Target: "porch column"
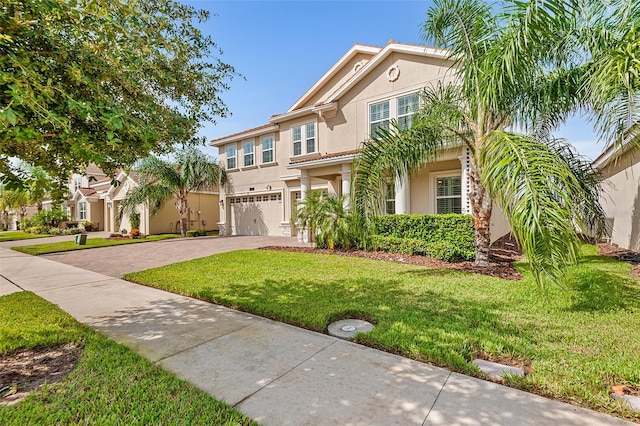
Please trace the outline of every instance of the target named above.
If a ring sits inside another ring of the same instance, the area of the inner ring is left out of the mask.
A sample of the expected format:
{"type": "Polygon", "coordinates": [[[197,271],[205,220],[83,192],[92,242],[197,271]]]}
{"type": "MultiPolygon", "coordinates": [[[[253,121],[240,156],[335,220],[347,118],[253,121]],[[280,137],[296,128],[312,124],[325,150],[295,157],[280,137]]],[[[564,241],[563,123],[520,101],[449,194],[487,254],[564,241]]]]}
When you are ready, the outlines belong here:
{"type": "MultiPolygon", "coordinates": [[[[311,188],[311,179],[308,175],[306,170],[302,170],[301,173],[300,180],[301,196],[300,201],[305,201],[308,193],[311,188]]],[[[309,236],[308,227],[303,229],[298,229],[297,238],[299,242],[303,242],[308,243],[309,241],[309,236]]]]}
{"type": "Polygon", "coordinates": [[[346,208],[350,205],[351,177],[351,163],[347,164],[343,164],[341,172],[342,185],[341,190],[344,197],[344,207],[346,208]]]}
{"type": "Polygon", "coordinates": [[[119,231],[116,227],[116,201],[111,201],[110,216],[110,220],[109,224],[110,228],[109,231],[112,233],[119,233],[119,231]]]}
{"type": "Polygon", "coordinates": [[[109,231],[109,220],[110,210],[108,207],[108,202],[106,198],[104,199],[103,220],[103,231],[109,231]]]}
{"type": "Polygon", "coordinates": [[[459,157],[458,157],[461,163],[461,214],[471,214],[472,211],[469,198],[468,193],[470,189],[469,172],[472,166],[470,155],[470,150],[467,148],[463,148],[463,154],[459,157]]]}
{"type": "Polygon", "coordinates": [[[305,169],[301,173],[300,179],[301,193],[301,201],[302,201],[306,200],[307,194],[310,191],[311,187],[311,179],[308,175],[305,169]]]}
{"type": "Polygon", "coordinates": [[[402,179],[398,178],[395,181],[395,214],[408,214],[410,211],[410,206],[409,201],[410,196],[409,187],[409,178],[410,177],[406,176],[402,179]]]}

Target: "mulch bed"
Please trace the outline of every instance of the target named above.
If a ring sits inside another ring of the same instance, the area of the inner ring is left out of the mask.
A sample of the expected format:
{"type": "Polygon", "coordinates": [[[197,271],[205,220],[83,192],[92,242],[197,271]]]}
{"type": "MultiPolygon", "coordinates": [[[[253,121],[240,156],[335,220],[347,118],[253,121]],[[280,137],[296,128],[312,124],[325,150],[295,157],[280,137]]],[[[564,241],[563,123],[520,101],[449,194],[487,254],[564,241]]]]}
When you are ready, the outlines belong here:
{"type": "Polygon", "coordinates": [[[493,243],[491,247],[490,267],[478,267],[472,262],[467,261],[451,263],[424,256],[400,254],[380,251],[346,250],[338,249],[334,250],[305,247],[289,247],[275,246],[261,247],[265,250],[273,250],[293,252],[324,254],[363,258],[422,266],[432,268],[454,270],[481,274],[509,280],[518,280],[522,278],[521,273],[513,267],[513,262],[521,257],[520,249],[509,234],[493,243]]]}
{"type": "Polygon", "coordinates": [[[630,275],[635,278],[640,279],[640,253],[618,247],[618,245],[609,243],[601,243],[597,244],[599,255],[610,257],[631,264],[632,268],[630,272],[630,275]]]}
{"type": "Polygon", "coordinates": [[[75,367],[84,348],[71,342],[59,346],[19,351],[0,357],[0,405],[13,405],[24,399],[30,391],[39,389],[44,384],[50,384],[59,382],[75,367]]]}

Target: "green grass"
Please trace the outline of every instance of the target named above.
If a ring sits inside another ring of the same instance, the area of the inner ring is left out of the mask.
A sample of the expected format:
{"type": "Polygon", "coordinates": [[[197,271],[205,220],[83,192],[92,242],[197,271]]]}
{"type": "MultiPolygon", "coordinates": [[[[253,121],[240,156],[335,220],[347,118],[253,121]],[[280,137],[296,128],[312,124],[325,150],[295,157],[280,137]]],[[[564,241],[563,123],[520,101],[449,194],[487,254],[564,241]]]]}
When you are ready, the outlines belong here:
{"type": "Polygon", "coordinates": [[[75,240],[62,242],[13,247],[11,249],[32,255],[39,255],[53,253],[87,249],[105,247],[126,244],[133,244],[181,237],[179,234],[161,234],[159,235],[153,235],[143,238],[131,239],[113,240],[102,238],[87,238],[86,245],[79,245],[75,244],[75,240]]]}
{"type": "Polygon", "coordinates": [[[639,420],[640,415],[626,412],[609,398],[610,387],[616,383],[640,388],[640,283],[629,276],[629,265],[607,258],[595,256],[595,248],[589,246],[581,264],[573,268],[566,291],[553,287],[546,298],[540,295],[530,273],[524,263],[516,265],[525,275],[522,281],[510,281],[474,274],[338,256],[255,250],[226,253],[126,275],[126,279],[239,309],[321,332],[334,320],[349,317],[369,319],[378,324],[372,332],[357,338],[361,343],[472,375],[481,375],[471,361],[476,356],[497,360],[512,360],[525,366],[531,373],[523,378],[511,377],[506,380],[511,386],[592,408],[639,420]]]}
{"type": "Polygon", "coordinates": [[[11,241],[15,241],[40,238],[46,237],[50,237],[50,234],[35,234],[27,233],[23,231],[0,231],[0,242],[11,241]]]}
{"type": "Polygon", "coordinates": [[[26,399],[14,406],[0,406],[0,424],[6,425],[63,424],[120,424],[126,425],[145,424],[210,424],[247,425],[255,423],[225,404],[216,400],[184,381],[180,380],[121,345],[93,332],[90,328],[79,323],[60,309],[29,292],[21,292],[0,297],[0,356],[16,350],[57,345],[66,342],[76,342],[84,345],[85,349],[76,368],[61,382],[31,393],[26,399]]]}

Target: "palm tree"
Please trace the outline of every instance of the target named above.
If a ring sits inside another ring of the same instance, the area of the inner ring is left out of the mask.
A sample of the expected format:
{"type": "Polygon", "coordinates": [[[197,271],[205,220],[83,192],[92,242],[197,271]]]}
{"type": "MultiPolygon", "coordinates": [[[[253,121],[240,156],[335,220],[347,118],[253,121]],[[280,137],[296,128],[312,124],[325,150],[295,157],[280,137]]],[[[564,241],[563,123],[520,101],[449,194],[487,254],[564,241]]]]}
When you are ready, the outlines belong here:
{"type": "Polygon", "coordinates": [[[544,289],[546,278],[560,284],[567,266],[576,262],[580,244],[579,233],[602,226],[603,216],[599,201],[598,177],[587,162],[565,143],[551,137],[551,130],[586,100],[579,96],[577,87],[585,81],[581,68],[553,66],[563,52],[560,45],[571,37],[558,39],[557,34],[567,34],[578,40],[574,17],[553,12],[565,3],[581,3],[573,0],[514,2],[499,19],[493,16],[491,7],[481,0],[435,0],[423,27],[426,41],[449,51],[454,83],[433,85],[423,89],[423,106],[407,130],[393,120],[388,129],[379,128],[363,146],[354,177],[354,205],[360,214],[375,214],[381,211],[385,183],[411,174],[437,159],[443,148],[461,146],[469,150],[471,162],[469,195],[475,231],[476,265],[489,265],[490,225],[493,201],[503,209],[511,225],[512,232],[523,248],[539,286],[544,289]],[[555,31],[556,37],[546,37],[555,31]]]}
{"type": "Polygon", "coordinates": [[[308,231],[311,242],[315,240],[318,247],[332,249],[336,247],[347,248],[351,247],[352,241],[355,237],[352,233],[353,227],[351,223],[353,219],[349,210],[346,206],[346,197],[335,194],[328,194],[319,190],[309,191],[304,201],[297,202],[295,215],[295,219],[297,226],[308,231]]]}
{"type": "Polygon", "coordinates": [[[126,198],[121,202],[117,220],[121,220],[124,215],[130,215],[135,213],[138,205],[145,203],[149,204],[151,214],[156,214],[165,202],[174,198],[180,221],[181,236],[185,238],[188,228],[187,217],[189,212],[187,198],[192,191],[210,190],[221,185],[225,185],[227,181],[226,171],[210,157],[195,148],[186,148],[176,153],[174,162],[170,162],[151,156],[143,160],[137,170],[139,177],[139,185],[128,192],[126,198]]]}

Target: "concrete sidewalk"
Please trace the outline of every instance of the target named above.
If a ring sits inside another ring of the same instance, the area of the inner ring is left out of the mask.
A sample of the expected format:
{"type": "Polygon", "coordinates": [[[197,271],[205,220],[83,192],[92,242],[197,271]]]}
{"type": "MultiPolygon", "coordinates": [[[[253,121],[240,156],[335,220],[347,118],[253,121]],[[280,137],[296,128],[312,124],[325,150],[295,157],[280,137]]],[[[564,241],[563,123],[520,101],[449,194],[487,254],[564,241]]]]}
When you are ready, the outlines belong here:
{"type": "Polygon", "coordinates": [[[13,291],[29,290],[56,304],[82,322],[137,352],[217,398],[237,407],[240,411],[266,425],[406,425],[411,424],[450,425],[613,425],[633,424],[620,419],[455,373],[401,357],[230,309],[119,280],[102,274],[0,248],[0,295],[13,291]]]}

